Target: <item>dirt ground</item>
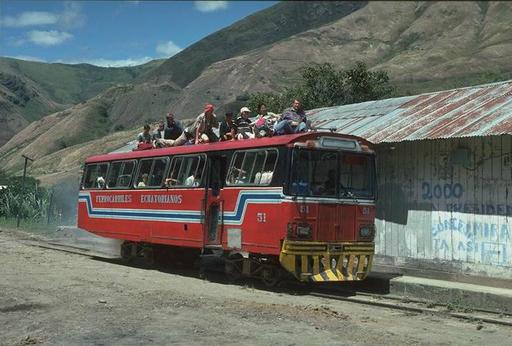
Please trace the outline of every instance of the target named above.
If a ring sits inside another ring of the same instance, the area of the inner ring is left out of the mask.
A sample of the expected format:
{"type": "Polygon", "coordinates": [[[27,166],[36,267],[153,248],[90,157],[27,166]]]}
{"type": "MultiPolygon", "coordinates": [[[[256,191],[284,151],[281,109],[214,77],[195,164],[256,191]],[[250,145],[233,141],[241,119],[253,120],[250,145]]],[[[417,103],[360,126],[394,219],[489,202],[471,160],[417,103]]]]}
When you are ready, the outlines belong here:
{"type": "Polygon", "coordinates": [[[512,338],[512,327],[465,321],[437,315],[418,314],[303,295],[271,292],[242,285],[231,285],[168,272],[127,266],[114,262],[95,259],[85,256],[31,246],[22,243],[30,235],[3,229],[0,234],[0,345],[142,345],[146,344],[169,345],[317,345],[429,345],[474,344],[497,345],[508,344],[512,338]]]}

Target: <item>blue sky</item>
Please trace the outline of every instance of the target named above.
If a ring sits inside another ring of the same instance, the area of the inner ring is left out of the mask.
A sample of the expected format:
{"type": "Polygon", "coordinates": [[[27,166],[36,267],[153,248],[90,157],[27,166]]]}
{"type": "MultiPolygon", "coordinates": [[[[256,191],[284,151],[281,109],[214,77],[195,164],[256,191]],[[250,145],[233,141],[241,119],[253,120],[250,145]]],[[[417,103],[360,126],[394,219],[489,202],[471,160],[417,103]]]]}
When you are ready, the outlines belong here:
{"type": "Polygon", "coordinates": [[[169,57],[204,37],[253,13],[273,5],[277,1],[44,1],[0,0],[0,55],[32,60],[51,62],[78,63],[86,62],[100,66],[124,66],[140,64],[152,59],[169,57]]]}

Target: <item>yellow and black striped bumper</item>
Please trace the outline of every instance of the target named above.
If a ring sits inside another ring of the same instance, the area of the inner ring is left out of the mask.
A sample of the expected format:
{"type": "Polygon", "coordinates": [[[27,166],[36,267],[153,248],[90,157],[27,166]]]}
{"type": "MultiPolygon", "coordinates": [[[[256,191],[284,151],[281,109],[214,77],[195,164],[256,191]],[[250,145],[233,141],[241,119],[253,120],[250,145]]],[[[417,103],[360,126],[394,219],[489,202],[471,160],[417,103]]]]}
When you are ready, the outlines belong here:
{"type": "Polygon", "coordinates": [[[366,277],[370,270],[373,258],[375,246],[373,242],[340,243],[313,242],[284,240],[280,256],[280,262],[283,267],[301,281],[312,281],[316,282],[329,281],[355,281],[362,280],[366,277]]]}

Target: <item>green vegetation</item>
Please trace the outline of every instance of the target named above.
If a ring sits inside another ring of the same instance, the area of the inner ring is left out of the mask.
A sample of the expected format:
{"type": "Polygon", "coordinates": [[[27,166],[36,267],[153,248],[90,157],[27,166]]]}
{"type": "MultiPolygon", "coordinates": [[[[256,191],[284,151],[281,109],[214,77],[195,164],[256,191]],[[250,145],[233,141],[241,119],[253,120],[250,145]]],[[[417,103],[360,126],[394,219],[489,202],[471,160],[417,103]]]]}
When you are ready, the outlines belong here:
{"type": "Polygon", "coordinates": [[[369,71],[364,63],[358,61],[354,68],[343,70],[337,70],[330,63],[318,64],[310,64],[305,66],[302,71],[302,79],[293,87],[284,89],[282,93],[257,93],[249,96],[247,103],[251,109],[256,110],[258,104],[263,103],[271,110],[280,112],[291,105],[294,98],[301,100],[305,109],[310,109],[362,102],[370,100],[374,100],[392,96],[394,90],[385,71],[369,71]]]}
{"type": "Polygon", "coordinates": [[[19,214],[21,219],[27,220],[33,222],[38,222],[44,220],[55,219],[55,211],[52,205],[53,192],[39,186],[39,181],[27,175],[24,186],[22,188],[22,177],[16,176],[9,176],[4,173],[0,173],[2,184],[8,186],[0,191],[0,217],[7,219],[11,219],[16,218],[19,214]]]}

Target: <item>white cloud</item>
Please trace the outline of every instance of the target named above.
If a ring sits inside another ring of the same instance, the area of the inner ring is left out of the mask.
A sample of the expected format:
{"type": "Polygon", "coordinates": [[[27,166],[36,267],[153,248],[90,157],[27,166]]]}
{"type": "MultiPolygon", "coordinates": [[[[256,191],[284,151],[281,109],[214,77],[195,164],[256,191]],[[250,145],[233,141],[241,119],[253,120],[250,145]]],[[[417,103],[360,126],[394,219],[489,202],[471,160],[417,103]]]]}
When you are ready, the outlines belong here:
{"type": "Polygon", "coordinates": [[[54,30],[46,31],[34,30],[27,33],[28,40],[35,44],[43,46],[53,46],[58,45],[62,43],[67,40],[71,39],[74,36],[66,32],[62,32],[54,30]]]}
{"type": "Polygon", "coordinates": [[[154,58],[145,56],[147,57],[135,58],[117,59],[106,59],[102,58],[92,59],[84,59],[62,60],[58,60],[54,62],[69,64],[80,64],[84,63],[102,67],[118,67],[135,66],[139,65],[144,64],[154,59],[154,58]]]}
{"type": "Polygon", "coordinates": [[[82,27],[85,23],[86,19],[85,15],[81,11],[81,4],[74,2],[64,2],[64,10],[59,16],[58,25],[62,28],[66,30],[72,28],[82,27]]]}
{"type": "Polygon", "coordinates": [[[7,56],[5,57],[11,58],[28,61],[43,62],[47,62],[43,59],[31,56],[22,55],[18,55],[16,56],[7,56]]]}
{"type": "Polygon", "coordinates": [[[228,1],[194,1],[194,6],[198,11],[203,12],[214,12],[214,11],[226,9],[228,6],[228,1]]]}
{"type": "Polygon", "coordinates": [[[48,61],[41,58],[31,56],[21,55],[15,56],[5,56],[11,58],[29,61],[42,62],[52,63],[75,64],[89,64],[101,67],[120,67],[135,66],[144,64],[150,61],[156,59],[151,57],[132,58],[120,59],[106,59],[102,58],[92,59],[76,59],[66,60],[60,59],[52,61],[48,61]]]}
{"type": "Polygon", "coordinates": [[[23,12],[16,16],[6,16],[0,19],[0,27],[25,27],[32,26],[53,25],[57,25],[63,29],[67,29],[82,26],[85,22],[86,17],[81,11],[81,5],[75,2],[64,2],[64,9],[61,13],[57,13],[38,11],[31,11],[23,12]]]}
{"type": "Polygon", "coordinates": [[[0,26],[9,27],[21,27],[41,25],[46,25],[53,24],[57,23],[58,19],[57,15],[53,13],[47,12],[30,11],[28,12],[24,12],[16,16],[7,16],[3,17],[0,21],[0,26]]]}
{"type": "Polygon", "coordinates": [[[172,41],[168,41],[168,42],[161,43],[156,46],[156,51],[166,57],[170,57],[176,54],[182,50],[182,49],[173,42],[172,41]]]}

